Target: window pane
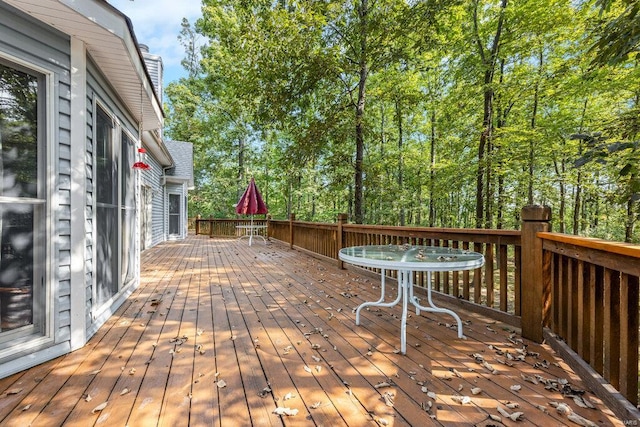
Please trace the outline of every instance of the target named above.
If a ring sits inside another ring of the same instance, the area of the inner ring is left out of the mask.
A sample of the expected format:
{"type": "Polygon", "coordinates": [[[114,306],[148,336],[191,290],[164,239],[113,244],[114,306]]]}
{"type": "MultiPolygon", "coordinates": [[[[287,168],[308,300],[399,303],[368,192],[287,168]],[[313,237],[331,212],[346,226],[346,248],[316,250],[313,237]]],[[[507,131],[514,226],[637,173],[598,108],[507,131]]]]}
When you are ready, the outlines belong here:
{"type": "Polygon", "coordinates": [[[0,234],[1,238],[0,279],[0,325],[2,332],[33,324],[34,259],[34,206],[29,204],[0,204],[0,234]]]}
{"type": "Polygon", "coordinates": [[[169,234],[174,235],[180,235],[180,195],[170,194],[169,197],[169,234]]]}
{"type": "Polygon", "coordinates": [[[117,245],[118,241],[117,224],[117,208],[114,206],[98,206],[96,214],[97,235],[96,244],[96,251],[97,261],[96,265],[97,301],[97,305],[102,305],[118,292],[118,266],[117,245]]]}
{"type": "Polygon", "coordinates": [[[95,178],[97,182],[96,195],[98,203],[116,204],[117,186],[114,180],[117,175],[117,165],[114,158],[114,153],[112,132],[113,126],[111,118],[99,108],[98,108],[96,122],[96,139],[95,143],[96,155],[96,173],[95,178]]]}
{"type": "Polygon", "coordinates": [[[14,197],[27,197],[36,198],[38,194],[37,178],[38,164],[38,78],[34,76],[0,64],[0,142],[1,152],[0,167],[2,178],[2,184],[0,188],[0,195],[14,197]]]}

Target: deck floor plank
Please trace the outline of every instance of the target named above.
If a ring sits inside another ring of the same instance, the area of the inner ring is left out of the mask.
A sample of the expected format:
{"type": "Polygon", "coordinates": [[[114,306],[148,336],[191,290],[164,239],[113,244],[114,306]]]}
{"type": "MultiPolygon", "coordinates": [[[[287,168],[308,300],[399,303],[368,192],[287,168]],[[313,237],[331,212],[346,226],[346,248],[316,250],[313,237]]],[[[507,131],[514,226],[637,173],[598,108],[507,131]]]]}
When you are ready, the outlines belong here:
{"type": "MultiPolygon", "coordinates": [[[[239,257],[239,261],[243,263],[244,279],[248,285],[253,285],[248,301],[253,308],[267,315],[260,317],[260,322],[267,330],[271,342],[288,343],[279,346],[282,352],[288,353],[282,366],[294,380],[298,387],[295,399],[300,399],[304,406],[299,410],[304,410],[313,421],[320,425],[330,425],[334,426],[345,425],[344,416],[354,420],[359,416],[363,425],[371,419],[365,411],[357,406],[349,399],[343,399],[340,393],[330,393],[329,391],[344,387],[335,376],[328,371],[326,366],[319,365],[318,358],[308,342],[302,333],[296,337],[285,337],[281,331],[295,327],[289,313],[285,313],[283,309],[273,297],[273,291],[270,279],[264,274],[256,275],[256,270],[250,267],[258,262],[256,258],[239,257]],[[285,351],[286,346],[291,346],[291,350],[285,351]],[[311,372],[305,371],[306,366],[311,372]],[[312,376],[314,380],[310,381],[312,376]]],[[[265,360],[271,360],[277,353],[270,354],[260,353],[265,360]]]]}
{"type": "MultiPolygon", "coordinates": [[[[323,261],[278,243],[248,245],[246,240],[212,239],[205,236],[191,236],[185,241],[163,243],[142,253],[141,285],[82,349],[0,381],[0,426],[17,426],[219,426],[235,425],[268,426],[376,426],[384,420],[391,426],[571,426],[575,425],[548,405],[550,401],[566,402],[579,414],[601,426],[623,426],[589,391],[585,395],[598,406],[598,410],[581,409],[570,399],[521,377],[566,378],[575,389],[585,388],[582,382],[548,347],[522,340],[514,328],[456,307],[464,322],[465,341],[458,338],[450,316],[430,313],[412,314],[407,325],[407,355],[398,354],[400,307],[363,309],[360,326],[355,325],[355,308],[363,302],[379,299],[380,279],[356,268],[339,269],[336,262],[323,261]],[[502,423],[489,420],[489,415],[497,415],[496,405],[516,402],[525,419],[517,422],[502,418],[502,423]],[[515,356],[522,347],[531,353],[522,361],[514,361],[512,367],[497,363],[508,352],[515,356]],[[468,395],[474,386],[483,390],[466,405],[453,401],[455,395],[468,395]],[[279,416],[272,412],[278,405],[299,409],[298,416],[279,416]],[[474,360],[473,354],[479,354],[498,371],[494,375],[474,360]],[[103,401],[110,402],[102,412],[91,414],[91,410],[103,401]],[[393,393],[394,407],[386,405],[383,394],[393,393]],[[435,402],[422,391],[423,386],[437,395],[435,402]],[[432,400],[431,418],[423,405],[432,400]],[[382,380],[391,383],[389,387],[375,388],[382,380]],[[268,384],[273,392],[258,395],[268,384]],[[548,412],[541,412],[536,405],[546,405],[548,412]],[[218,388],[218,380],[224,380],[227,386],[218,388]],[[520,392],[511,390],[512,385],[520,385],[520,392]],[[294,397],[285,401],[288,392],[294,397]]],[[[397,291],[394,280],[388,279],[387,300],[393,299],[397,291]]]]}
{"type": "MultiPolygon", "coordinates": [[[[350,308],[346,313],[342,310],[339,315],[331,317],[334,310],[328,311],[324,304],[316,303],[315,307],[317,318],[325,318],[338,319],[340,327],[335,336],[344,338],[344,342],[336,342],[337,346],[342,353],[348,352],[347,360],[367,359],[374,364],[378,374],[366,371],[354,364],[355,372],[354,378],[365,378],[369,379],[366,389],[370,389],[380,382],[390,380],[399,386],[394,392],[395,396],[395,408],[406,417],[410,425],[424,424],[432,421],[420,405],[424,400],[419,402],[415,400],[424,396],[416,381],[408,379],[424,370],[424,365],[417,363],[408,365],[404,364],[403,369],[398,369],[398,362],[402,356],[395,353],[395,346],[390,343],[397,343],[399,339],[399,330],[393,323],[399,324],[399,320],[395,319],[385,324],[388,328],[384,334],[385,328],[369,329],[363,326],[355,327],[350,308]],[[358,342],[358,338],[362,340],[362,345],[351,348],[350,343],[358,342]],[[377,378],[376,382],[371,380],[377,378]]],[[[298,276],[299,280],[311,283],[304,290],[304,296],[312,293],[325,284],[329,287],[320,290],[314,297],[314,301],[321,301],[315,299],[331,294],[331,289],[338,290],[344,286],[339,282],[325,281],[314,283],[310,282],[316,277],[312,274],[308,276],[298,276]]],[[[480,420],[487,416],[474,414],[470,407],[456,407],[449,414],[449,419],[466,424],[474,424],[473,419],[480,420]],[[466,416],[462,415],[466,411],[466,416]]],[[[326,304],[332,304],[335,298],[328,298],[326,304]]],[[[388,414],[388,407],[383,411],[381,417],[388,414]]],[[[381,393],[388,391],[382,388],[381,393]]],[[[391,293],[396,291],[392,288],[391,293]]],[[[434,407],[433,413],[437,412],[434,407]]],[[[336,325],[335,321],[331,324],[336,325]]]]}
{"type": "MultiPolygon", "coordinates": [[[[272,396],[261,398],[259,393],[267,386],[268,377],[257,353],[255,342],[257,330],[261,325],[257,325],[255,329],[251,327],[250,319],[254,318],[257,314],[250,307],[246,299],[244,288],[238,279],[237,272],[226,270],[218,275],[219,286],[226,291],[225,304],[227,308],[226,312],[230,328],[229,336],[223,338],[233,345],[239,372],[242,382],[238,386],[244,393],[250,416],[254,425],[261,426],[282,425],[280,417],[273,413],[272,396]]],[[[220,250],[216,259],[221,270],[223,270],[222,266],[228,266],[229,254],[220,250]]],[[[223,350],[221,357],[226,357],[227,351],[223,350]]]]}

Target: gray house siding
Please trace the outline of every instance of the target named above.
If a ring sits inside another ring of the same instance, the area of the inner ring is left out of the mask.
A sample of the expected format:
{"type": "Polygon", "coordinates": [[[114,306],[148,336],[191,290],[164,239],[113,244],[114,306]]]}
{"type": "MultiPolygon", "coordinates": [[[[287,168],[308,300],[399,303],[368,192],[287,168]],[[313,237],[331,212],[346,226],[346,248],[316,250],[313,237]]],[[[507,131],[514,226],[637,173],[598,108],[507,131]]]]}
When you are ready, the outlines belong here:
{"type": "Polygon", "coordinates": [[[156,245],[165,240],[164,235],[164,213],[165,199],[164,188],[161,184],[161,178],[163,174],[163,168],[153,156],[147,156],[147,162],[151,167],[151,169],[141,172],[143,174],[142,183],[151,188],[152,194],[152,202],[151,213],[152,217],[151,232],[152,236],[151,241],[151,247],[156,245]]]}
{"type": "MultiPolygon", "coordinates": [[[[0,60],[10,76],[24,76],[27,83],[10,81],[11,88],[46,90],[46,97],[39,91],[26,104],[38,110],[36,118],[25,120],[35,136],[28,147],[37,159],[26,168],[42,175],[33,180],[39,191],[28,197],[5,192],[0,197],[3,214],[33,221],[20,228],[0,220],[0,231],[11,237],[29,232],[30,265],[12,270],[24,273],[29,269],[35,271],[27,278],[30,300],[18,311],[29,316],[24,325],[3,327],[7,316],[0,317],[0,378],[17,372],[82,347],[134,290],[139,282],[140,224],[143,218],[150,222],[143,247],[155,246],[168,238],[168,193],[180,194],[185,214],[187,191],[193,179],[175,175],[167,168],[175,166],[186,174],[189,169],[176,164],[162,138],[163,115],[160,101],[151,88],[162,94],[162,62],[160,57],[146,53],[147,67],[143,66],[129,21],[101,0],[83,0],[79,2],[41,2],[25,3],[18,0],[0,0],[0,60]],[[110,180],[99,180],[110,174],[110,164],[120,158],[118,197],[98,200],[96,189],[110,188],[110,180]],[[97,113],[100,107],[114,120],[114,153],[100,148],[109,146],[109,118],[97,113]],[[10,207],[15,203],[27,205],[31,215],[16,215],[20,210],[10,207]],[[149,164],[149,169],[133,170],[133,163],[139,160],[149,164]],[[126,144],[118,150],[121,130],[127,130],[126,144]],[[138,151],[140,138],[148,154],[138,151]],[[35,285],[44,279],[46,290],[35,285]]],[[[11,257],[3,258],[0,273],[10,272],[11,257]]],[[[0,93],[3,99],[16,100],[13,90],[0,93]]],[[[12,170],[8,168],[2,171],[2,179],[9,183],[12,170]]],[[[11,135],[23,125],[9,121],[11,135]]],[[[12,286],[16,283],[9,275],[5,282],[12,286]]],[[[9,151],[7,144],[0,155],[5,156],[9,151]]],[[[6,296],[0,295],[0,303],[7,303],[6,296]]],[[[191,166],[192,156],[185,161],[191,166]]]]}
{"type": "MultiPolygon", "coordinates": [[[[93,61],[89,58],[87,62],[87,109],[93,113],[87,116],[87,159],[89,159],[87,166],[87,209],[93,209],[93,202],[95,198],[95,187],[93,179],[93,163],[94,151],[93,134],[94,114],[99,105],[116,118],[121,128],[126,130],[137,140],[137,130],[128,112],[124,109],[115,93],[110,87],[107,81],[93,61]]],[[[93,277],[94,267],[93,258],[87,263],[86,302],[87,337],[91,337],[110,315],[123,301],[122,297],[117,299],[107,310],[106,314],[101,315],[95,312],[96,308],[93,299],[93,291],[94,281],[93,277]]],[[[95,238],[93,234],[93,221],[87,227],[87,256],[91,258],[94,251],[93,243],[95,238]]],[[[127,285],[129,293],[134,283],[127,285]]],[[[127,294],[126,288],[122,288],[123,296],[127,294]]],[[[124,165],[121,167],[130,167],[124,165]]],[[[93,218],[93,215],[87,217],[93,218]]]]}
{"type": "MultiPolygon", "coordinates": [[[[52,118],[53,122],[49,127],[52,131],[50,140],[46,140],[47,148],[54,163],[50,175],[52,182],[47,182],[48,196],[48,212],[52,212],[51,233],[47,235],[48,241],[41,243],[51,249],[48,256],[52,262],[46,263],[50,270],[45,277],[53,295],[52,304],[53,317],[47,317],[47,323],[53,321],[53,340],[25,352],[31,355],[31,362],[17,359],[22,354],[18,351],[4,360],[0,374],[4,375],[19,370],[35,360],[44,360],[66,352],[69,348],[70,324],[70,231],[71,227],[70,202],[70,99],[70,49],[68,36],[46,26],[5,4],[0,2],[0,58],[8,61],[21,60],[23,65],[46,70],[53,74],[52,84],[46,88],[54,98],[52,114],[47,114],[47,118],[52,118]],[[55,235],[55,246],[51,240],[55,235]]],[[[11,347],[11,343],[7,341],[6,346],[11,347]]]]}

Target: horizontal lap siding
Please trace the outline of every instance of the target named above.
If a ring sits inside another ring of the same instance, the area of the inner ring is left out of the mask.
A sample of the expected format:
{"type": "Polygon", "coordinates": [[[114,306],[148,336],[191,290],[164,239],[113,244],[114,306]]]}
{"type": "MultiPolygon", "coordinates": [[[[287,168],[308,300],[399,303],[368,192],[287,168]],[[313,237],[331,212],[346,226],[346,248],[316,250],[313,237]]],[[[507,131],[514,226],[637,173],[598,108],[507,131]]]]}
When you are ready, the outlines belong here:
{"type": "MultiPolygon", "coordinates": [[[[90,56],[87,61],[87,144],[86,148],[87,168],[87,221],[85,225],[86,229],[87,252],[86,269],[86,283],[87,332],[89,338],[101,325],[94,320],[92,315],[93,303],[93,273],[94,269],[93,250],[95,236],[93,232],[93,205],[96,191],[93,173],[94,137],[93,133],[94,109],[94,100],[99,101],[109,114],[115,115],[121,128],[129,131],[133,136],[134,140],[138,138],[137,127],[128,111],[124,108],[117,95],[112,89],[106,78],[90,56]]],[[[113,311],[118,307],[112,307],[113,311]]]]}
{"type": "Polygon", "coordinates": [[[152,247],[164,241],[165,229],[164,225],[165,219],[164,215],[165,197],[163,186],[161,184],[161,177],[163,174],[163,168],[153,156],[147,154],[146,162],[150,165],[151,169],[140,172],[143,174],[143,184],[149,186],[152,191],[152,236],[151,247],[152,247]]]}
{"type": "Polygon", "coordinates": [[[52,232],[47,238],[55,240],[54,253],[49,255],[53,258],[50,286],[54,296],[54,337],[56,345],[70,340],[70,232],[71,228],[70,189],[71,174],[70,159],[70,42],[68,37],[54,29],[47,27],[7,5],[0,3],[0,54],[3,58],[8,55],[53,73],[53,84],[48,89],[54,98],[54,115],[47,114],[47,119],[53,117],[53,132],[47,146],[54,154],[55,165],[50,165],[46,168],[48,172],[56,172],[51,176],[54,180],[53,194],[49,201],[58,205],[53,206],[55,213],[53,217],[52,232]]]}

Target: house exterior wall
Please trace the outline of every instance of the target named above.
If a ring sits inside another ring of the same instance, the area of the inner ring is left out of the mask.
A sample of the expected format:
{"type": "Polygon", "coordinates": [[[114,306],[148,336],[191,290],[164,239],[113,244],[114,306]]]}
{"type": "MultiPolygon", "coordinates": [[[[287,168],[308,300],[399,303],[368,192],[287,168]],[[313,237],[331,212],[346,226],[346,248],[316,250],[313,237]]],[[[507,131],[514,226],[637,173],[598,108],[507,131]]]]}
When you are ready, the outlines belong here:
{"type": "MultiPolygon", "coordinates": [[[[139,124],[101,70],[88,52],[82,40],[63,33],[0,1],[0,63],[13,70],[25,70],[40,77],[47,94],[38,97],[45,104],[42,119],[38,116],[38,126],[47,128],[37,147],[38,157],[43,163],[33,168],[42,171],[39,180],[45,187],[43,215],[32,215],[44,239],[34,239],[35,252],[44,254],[36,269],[42,271],[44,294],[41,305],[33,305],[33,316],[44,319],[42,328],[34,327],[32,332],[12,340],[13,331],[0,330],[0,377],[4,377],[82,347],[86,342],[134,290],[139,280],[139,241],[133,243],[134,261],[127,260],[134,270],[128,269],[124,286],[117,275],[118,289],[113,297],[100,306],[96,302],[96,214],[96,112],[100,106],[115,122],[113,135],[117,139],[123,130],[129,139],[128,146],[137,145],[139,124]]],[[[155,159],[150,158],[151,170],[136,172],[134,192],[139,199],[139,184],[145,182],[153,190],[153,243],[158,244],[164,238],[164,189],[161,184],[163,168],[155,159]]],[[[137,235],[139,204],[132,210],[133,234],[137,235]]],[[[10,207],[13,200],[0,191],[0,208],[10,207]]],[[[120,164],[120,171],[132,167],[128,164],[120,164]]],[[[0,305],[3,296],[0,288],[0,305]]],[[[32,235],[40,236],[39,230],[32,235]]]]}
{"type": "Polygon", "coordinates": [[[30,255],[22,257],[34,273],[23,273],[30,292],[21,325],[2,328],[7,313],[0,313],[0,377],[4,377],[82,347],[139,284],[139,256],[141,248],[154,246],[169,238],[186,238],[187,210],[187,192],[193,181],[191,144],[182,143],[190,156],[180,149],[178,165],[162,139],[162,115],[155,94],[147,92],[149,82],[161,93],[162,63],[159,57],[147,54],[151,69],[139,68],[137,52],[130,50],[134,34],[105,32],[104,25],[114,19],[127,23],[126,19],[98,0],[83,0],[68,8],[55,2],[45,5],[35,3],[31,9],[14,0],[0,0],[0,65],[14,80],[2,80],[11,90],[0,89],[0,98],[11,105],[4,110],[0,109],[0,220],[0,310],[6,303],[7,284],[18,286],[6,278],[10,261],[13,271],[18,271],[3,249],[14,241],[4,242],[3,237],[13,238],[28,229],[30,255]],[[182,230],[169,237],[169,194],[179,194],[182,230]],[[37,178],[26,177],[23,181],[38,188],[38,193],[25,202],[20,180],[10,182],[23,171],[36,172],[37,178]],[[20,151],[24,145],[18,129],[30,128],[28,157],[21,162],[10,163],[15,156],[10,150],[20,151]],[[14,118],[20,101],[37,111],[35,115],[14,118]],[[69,16],[88,20],[78,33],[69,16]],[[150,222],[144,243],[140,225],[143,217],[150,222]],[[135,170],[132,165],[137,161],[148,163],[149,169],[135,170]],[[117,194],[113,203],[103,197],[113,189],[117,194]],[[108,43],[96,43],[96,34],[110,39],[108,43]],[[140,85],[141,97],[131,92],[132,85],[140,85]],[[17,225],[4,220],[6,212],[11,220],[20,217],[17,225]],[[15,205],[30,207],[26,216],[15,205]],[[21,95],[33,93],[33,98],[21,101],[21,95]],[[123,59],[122,63],[110,61],[114,57],[123,59]],[[2,134],[5,130],[6,144],[2,146],[2,134]],[[114,286],[105,291],[105,282],[114,286]],[[185,177],[172,174],[176,169],[185,177]],[[146,146],[147,154],[137,150],[146,146]],[[105,51],[119,54],[105,56],[105,51]],[[110,236],[117,236],[115,246],[110,236]]]}
{"type": "Polygon", "coordinates": [[[151,248],[165,240],[165,196],[164,187],[161,183],[161,178],[163,175],[163,168],[153,156],[148,156],[146,162],[150,165],[151,169],[145,171],[141,171],[142,179],[142,185],[148,186],[152,190],[151,213],[151,248]]]}
{"type": "MultiPolygon", "coordinates": [[[[117,131],[126,131],[134,140],[138,139],[136,126],[133,120],[121,104],[116,93],[112,90],[107,81],[93,61],[89,58],[87,62],[87,80],[86,84],[87,106],[87,144],[86,149],[87,169],[87,209],[95,214],[95,186],[93,160],[95,156],[93,127],[95,123],[95,114],[98,108],[102,108],[113,117],[117,125],[117,131]]],[[[137,283],[128,283],[120,290],[119,295],[110,305],[99,307],[93,299],[94,295],[93,288],[96,284],[94,277],[94,263],[95,249],[93,244],[95,239],[95,228],[93,224],[93,214],[88,216],[85,225],[87,232],[87,251],[92,261],[86,264],[86,280],[85,284],[86,298],[85,302],[86,312],[87,338],[92,336],[122,303],[131,292],[137,283]]],[[[121,168],[132,166],[122,164],[121,168]]],[[[73,226],[81,227],[80,223],[73,226]]],[[[136,226],[139,221],[135,220],[136,226]]]]}
{"type": "Polygon", "coordinates": [[[72,223],[70,203],[71,191],[70,184],[71,180],[70,109],[71,98],[70,81],[70,44],[69,37],[30,18],[5,4],[0,2],[0,59],[45,74],[46,78],[46,89],[51,100],[45,114],[47,123],[46,158],[49,164],[46,185],[47,237],[45,242],[38,242],[45,247],[38,248],[46,252],[44,278],[48,292],[45,298],[46,312],[45,329],[37,336],[26,337],[20,340],[2,340],[0,346],[0,376],[5,376],[69,351],[71,331],[70,325],[71,271],[71,232],[72,223]]]}

